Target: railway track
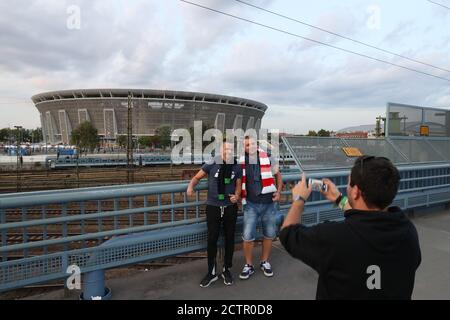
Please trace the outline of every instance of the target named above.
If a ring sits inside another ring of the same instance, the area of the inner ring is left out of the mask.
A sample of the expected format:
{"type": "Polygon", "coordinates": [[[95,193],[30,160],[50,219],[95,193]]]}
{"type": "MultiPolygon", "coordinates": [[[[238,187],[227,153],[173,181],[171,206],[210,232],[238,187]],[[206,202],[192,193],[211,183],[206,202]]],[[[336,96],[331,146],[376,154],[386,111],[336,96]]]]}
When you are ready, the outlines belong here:
{"type": "MultiPolygon", "coordinates": [[[[99,232],[99,224],[102,231],[114,230],[115,224],[122,228],[130,227],[130,216],[121,216],[114,218],[101,218],[89,219],[89,214],[94,213],[111,211],[117,209],[122,210],[130,208],[128,199],[121,200],[114,204],[112,200],[88,203],[82,208],[77,203],[69,204],[63,214],[68,216],[85,214],[87,220],[82,223],[79,222],[28,228],[8,231],[6,235],[6,245],[11,245],[23,243],[26,230],[26,242],[37,242],[45,240],[57,239],[63,237],[63,226],[67,228],[67,236],[74,236],[86,233],[99,232]]],[[[65,169],[34,171],[21,171],[19,177],[20,191],[32,191],[127,184],[127,168],[79,168],[78,172],[73,169],[65,169]]],[[[199,165],[183,165],[174,167],[166,166],[136,168],[134,176],[134,183],[144,183],[158,181],[165,181],[180,180],[184,170],[194,170],[199,169],[199,165]]],[[[61,206],[48,206],[25,209],[10,209],[6,210],[6,223],[43,219],[42,211],[45,210],[45,218],[62,217],[63,211],[61,206]]],[[[198,252],[115,269],[119,271],[138,270],[143,271],[161,268],[205,258],[207,252],[198,252]]],[[[161,211],[160,221],[157,212],[148,213],[147,220],[148,224],[171,221],[173,215],[175,221],[196,217],[197,211],[193,208],[186,209],[166,210],[161,211]]],[[[0,172],[0,193],[12,193],[17,191],[17,172],[0,172]]],[[[24,288],[24,296],[30,295],[41,290],[52,290],[62,288],[64,283],[56,283],[24,288]]],[[[69,249],[96,246],[108,238],[102,238],[75,242],[66,244],[69,249]]],[[[159,203],[164,204],[171,204],[171,194],[162,196],[158,202],[157,196],[147,196],[147,206],[155,206],[159,203]]],[[[144,225],[144,213],[133,215],[132,226],[144,225]]],[[[27,257],[43,255],[43,248],[27,249],[27,257]]],[[[24,258],[24,251],[8,252],[8,260],[24,258]]],[[[143,197],[135,197],[133,201],[132,208],[144,207],[143,197]]],[[[48,248],[47,253],[59,251],[66,245],[56,245],[48,248]]],[[[172,198],[178,204],[184,200],[184,195],[176,193],[172,198]]],[[[207,194],[201,191],[199,200],[204,200],[207,194]]]]}
{"type": "MultiPolygon", "coordinates": [[[[128,169],[116,167],[114,168],[92,168],[66,169],[62,169],[38,171],[34,170],[20,171],[18,176],[16,171],[4,172],[0,172],[0,193],[11,193],[19,191],[23,192],[44,190],[77,188],[101,186],[123,184],[127,184],[128,169]]],[[[183,165],[177,166],[161,165],[153,167],[138,167],[134,169],[134,183],[144,183],[160,181],[167,181],[180,180],[184,171],[199,169],[199,165],[183,165]]]]}

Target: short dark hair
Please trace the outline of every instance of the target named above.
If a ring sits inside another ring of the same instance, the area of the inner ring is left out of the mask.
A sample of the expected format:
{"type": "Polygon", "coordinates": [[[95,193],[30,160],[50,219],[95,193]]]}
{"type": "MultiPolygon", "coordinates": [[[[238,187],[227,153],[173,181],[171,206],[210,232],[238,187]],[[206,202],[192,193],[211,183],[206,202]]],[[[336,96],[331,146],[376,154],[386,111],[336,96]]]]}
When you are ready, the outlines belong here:
{"type": "Polygon", "coordinates": [[[352,187],[356,184],[361,191],[363,198],[369,208],[378,208],[383,210],[391,204],[397,194],[400,181],[400,174],[398,170],[389,159],[383,157],[365,156],[361,156],[356,160],[351,172],[351,179],[350,184],[352,187]]]}

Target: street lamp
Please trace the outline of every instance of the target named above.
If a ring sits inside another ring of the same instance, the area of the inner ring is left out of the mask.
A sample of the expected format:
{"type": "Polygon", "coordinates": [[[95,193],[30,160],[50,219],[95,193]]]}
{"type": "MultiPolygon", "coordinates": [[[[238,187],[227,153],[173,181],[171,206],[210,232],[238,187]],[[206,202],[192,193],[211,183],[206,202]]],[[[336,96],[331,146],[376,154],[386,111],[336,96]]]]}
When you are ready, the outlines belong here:
{"type": "Polygon", "coordinates": [[[19,174],[19,162],[20,158],[19,154],[20,146],[20,140],[22,126],[14,126],[14,127],[17,131],[17,139],[16,146],[17,144],[16,155],[17,162],[16,165],[16,176],[17,174],[16,181],[16,189],[18,193],[20,191],[19,174]]]}

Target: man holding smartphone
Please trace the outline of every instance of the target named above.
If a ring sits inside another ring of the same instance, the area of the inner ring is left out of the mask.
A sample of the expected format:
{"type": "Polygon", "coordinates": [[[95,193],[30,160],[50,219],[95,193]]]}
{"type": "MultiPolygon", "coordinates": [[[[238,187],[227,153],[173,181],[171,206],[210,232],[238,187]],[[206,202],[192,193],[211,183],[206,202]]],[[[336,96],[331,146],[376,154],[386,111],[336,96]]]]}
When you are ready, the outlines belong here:
{"type": "Polygon", "coordinates": [[[329,179],[322,179],[327,188],[320,192],[337,207],[344,211],[344,220],[340,222],[330,222],[308,227],[301,224],[301,219],[305,204],[312,190],[312,185],[307,186],[304,172],[301,180],[292,190],[293,202],[288,214],[283,223],[279,238],[289,254],[315,269],[319,275],[316,299],[411,299],[414,285],[416,271],[422,261],[418,235],[415,227],[399,207],[391,206],[399,187],[400,175],[398,170],[389,159],[383,157],[363,156],[356,160],[348,179],[346,195],[341,194],[336,185],[329,179]]]}
{"type": "Polygon", "coordinates": [[[208,191],[206,211],[208,234],[207,254],[208,258],[208,272],[199,285],[202,287],[207,287],[212,283],[218,280],[216,261],[217,249],[217,243],[221,225],[223,225],[225,237],[225,253],[224,264],[221,276],[225,285],[229,285],[233,284],[233,279],[230,269],[232,266],[232,260],[234,252],[235,232],[238,208],[237,203],[240,199],[242,170],[233,157],[233,144],[223,142],[220,149],[221,155],[215,158],[211,162],[204,164],[199,172],[192,178],[187,189],[187,195],[190,196],[194,195],[194,188],[199,182],[203,178],[208,174],[208,191]]]}

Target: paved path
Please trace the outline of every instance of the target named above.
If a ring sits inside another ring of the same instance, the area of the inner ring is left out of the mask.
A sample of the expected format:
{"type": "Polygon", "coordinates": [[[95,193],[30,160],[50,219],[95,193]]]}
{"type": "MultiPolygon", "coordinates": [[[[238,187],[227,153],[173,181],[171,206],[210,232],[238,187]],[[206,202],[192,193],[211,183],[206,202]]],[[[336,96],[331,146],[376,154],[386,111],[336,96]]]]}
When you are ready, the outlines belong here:
{"type": "MultiPolygon", "coordinates": [[[[235,254],[233,271],[236,279],[232,286],[226,286],[219,280],[207,288],[199,288],[199,283],[206,271],[206,260],[196,261],[152,271],[139,273],[125,278],[112,279],[107,282],[107,286],[111,288],[113,295],[113,299],[180,299],[184,300],[197,299],[233,300],[254,299],[272,300],[277,299],[315,299],[317,273],[301,262],[290,257],[282,247],[279,242],[275,242],[271,260],[275,275],[271,278],[266,278],[259,269],[249,280],[243,281],[236,276],[243,266],[243,259],[241,251],[235,254]]],[[[422,252],[422,263],[416,275],[416,281],[413,299],[450,299],[450,210],[442,212],[418,216],[412,219],[418,230],[422,252]]],[[[32,297],[36,299],[64,299],[64,291],[60,290],[48,294],[32,297]]],[[[260,248],[255,248],[255,261],[259,260],[260,248]]],[[[73,299],[77,297],[73,295],[65,299],[73,299]]]]}

